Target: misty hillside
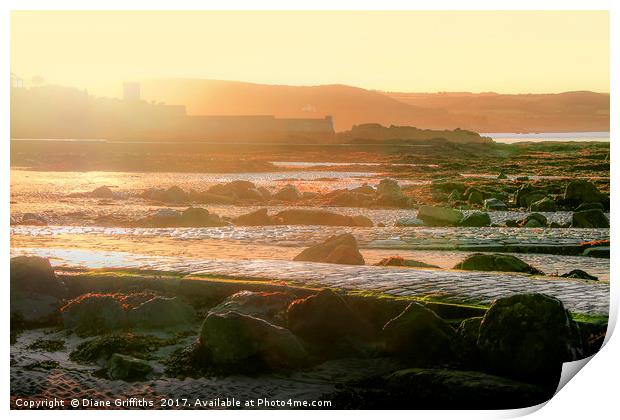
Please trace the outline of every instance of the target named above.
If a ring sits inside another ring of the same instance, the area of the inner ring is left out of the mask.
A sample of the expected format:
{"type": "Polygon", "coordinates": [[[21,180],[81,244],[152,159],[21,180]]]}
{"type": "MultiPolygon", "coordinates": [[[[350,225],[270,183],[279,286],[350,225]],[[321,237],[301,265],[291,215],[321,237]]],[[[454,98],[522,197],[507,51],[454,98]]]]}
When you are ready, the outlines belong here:
{"type": "Polygon", "coordinates": [[[329,114],[334,117],[336,131],[349,130],[354,125],[372,122],[387,125],[408,125],[421,128],[446,129],[462,128],[479,132],[547,132],[580,131],[609,131],[609,95],[590,92],[573,92],[558,94],[528,94],[512,95],[489,93],[478,94],[464,93],[399,93],[374,91],[342,85],[300,86],[267,85],[241,82],[200,79],[162,79],[142,82],[142,94],[145,99],[187,106],[188,113],[194,115],[267,114],[279,117],[296,117],[319,118],[329,114]]]}

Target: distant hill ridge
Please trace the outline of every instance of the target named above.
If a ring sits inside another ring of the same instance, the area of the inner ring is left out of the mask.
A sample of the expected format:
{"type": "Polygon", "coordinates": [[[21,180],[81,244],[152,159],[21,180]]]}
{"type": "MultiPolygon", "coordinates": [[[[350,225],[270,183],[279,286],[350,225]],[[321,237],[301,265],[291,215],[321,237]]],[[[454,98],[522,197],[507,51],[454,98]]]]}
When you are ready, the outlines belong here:
{"type": "Polygon", "coordinates": [[[452,129],[459,128],[480,132],[558,132],[581,131],[609,131],[609,94],[582,91],[553,94],[512,94],[455,92],[435,93],[382,92],[342,85],[296,86],[262,84],[204,79],[162,79],[142,81],[142,94],[145,99],[186,106],[190,115],[273,115],[284,118],[321,118],[327,115],[333,115],[336,131],[346,131],[357,125],[371,122],[384,125],[411,126],[427,129],[452,129]]]}

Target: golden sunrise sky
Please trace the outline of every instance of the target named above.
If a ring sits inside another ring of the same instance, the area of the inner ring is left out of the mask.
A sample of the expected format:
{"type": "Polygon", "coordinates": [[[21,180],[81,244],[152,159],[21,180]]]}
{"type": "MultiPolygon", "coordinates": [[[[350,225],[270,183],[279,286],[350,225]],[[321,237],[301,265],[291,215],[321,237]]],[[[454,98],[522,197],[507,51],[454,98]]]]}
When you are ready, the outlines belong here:
{"type": "Polygon", "coordinates": [[[460,12],[432,11],[348,12],[71,12],[13,12],[11,19],[11,70],[30,84],[33,76],[41,76],[46,82],[84,88],[97,95],[120,96],[122,81],[172,77],[222,79],[274,84],[309,85],[338,83],[380,90],[421,92],[458,91],[517,93],[558,92],[576,90],[609,91],[609,16],[607,12],[475,11],[460,12]]]}

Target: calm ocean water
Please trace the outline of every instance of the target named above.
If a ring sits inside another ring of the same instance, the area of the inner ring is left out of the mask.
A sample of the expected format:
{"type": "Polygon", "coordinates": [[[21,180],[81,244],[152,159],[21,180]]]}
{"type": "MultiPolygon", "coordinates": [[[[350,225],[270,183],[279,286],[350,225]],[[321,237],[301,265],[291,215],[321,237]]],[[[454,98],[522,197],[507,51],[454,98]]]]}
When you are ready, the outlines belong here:
{"type": "Polygon", "coordinates": [[[563,133],[481,133],[481,135],[491,137],[495,141],[501,143],[534,142],[557,141],[563,142],[567,141],[590,142],[610,142],[610,132],[565,132],[563,133]]]}

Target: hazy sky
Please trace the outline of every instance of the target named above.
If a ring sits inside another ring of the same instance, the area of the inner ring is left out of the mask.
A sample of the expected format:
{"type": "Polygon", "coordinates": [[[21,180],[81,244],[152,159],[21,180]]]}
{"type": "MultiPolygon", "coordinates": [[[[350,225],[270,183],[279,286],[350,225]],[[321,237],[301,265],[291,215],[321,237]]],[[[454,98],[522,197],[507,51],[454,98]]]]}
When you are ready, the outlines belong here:
{"type": "Polygon", "coordinates": [[[605,12],[265,12],[13,12],[11,22],[11,69],[28,83],[38,74],[50,83],[88,88],[92,94],[120,96],[122,81],[172,77],[223,79],[275,84],[297,84],[310,85],[339,83],[380,90],[427,92],[443,91],[554,92],[577,90],[609,91],[609,16],[605,12]]]}

